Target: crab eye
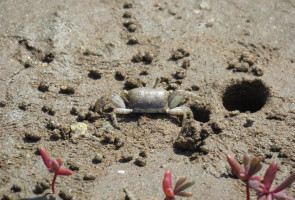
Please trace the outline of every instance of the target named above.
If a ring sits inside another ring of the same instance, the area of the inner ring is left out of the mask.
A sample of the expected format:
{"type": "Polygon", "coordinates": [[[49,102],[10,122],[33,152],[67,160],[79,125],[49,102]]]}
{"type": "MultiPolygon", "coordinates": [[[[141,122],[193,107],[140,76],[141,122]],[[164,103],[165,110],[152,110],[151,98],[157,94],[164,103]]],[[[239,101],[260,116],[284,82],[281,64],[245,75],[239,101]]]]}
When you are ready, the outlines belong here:
{"type": "Polygon", "coordinates": [[[179,93],[174,92],[176,93],[171,94],[169,98],[169,103],[168,105],[170,109],[174,108],[179,105],[182,100],[183,100],[183,96],[179,93]]]}

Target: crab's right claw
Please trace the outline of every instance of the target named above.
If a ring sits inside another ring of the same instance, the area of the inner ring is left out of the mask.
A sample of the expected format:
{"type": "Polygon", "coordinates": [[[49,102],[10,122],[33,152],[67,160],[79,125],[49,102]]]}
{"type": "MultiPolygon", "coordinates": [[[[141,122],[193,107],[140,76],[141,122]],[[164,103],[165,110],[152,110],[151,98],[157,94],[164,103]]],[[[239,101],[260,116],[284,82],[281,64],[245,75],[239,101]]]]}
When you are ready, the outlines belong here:
{"type": "Polygon", "coordinates": [[[110,100],[112,104],[113,104],[115,108],[126,108],[126,106],[123,99],[118,95],[116,94],[112,94],[110,100]]]}

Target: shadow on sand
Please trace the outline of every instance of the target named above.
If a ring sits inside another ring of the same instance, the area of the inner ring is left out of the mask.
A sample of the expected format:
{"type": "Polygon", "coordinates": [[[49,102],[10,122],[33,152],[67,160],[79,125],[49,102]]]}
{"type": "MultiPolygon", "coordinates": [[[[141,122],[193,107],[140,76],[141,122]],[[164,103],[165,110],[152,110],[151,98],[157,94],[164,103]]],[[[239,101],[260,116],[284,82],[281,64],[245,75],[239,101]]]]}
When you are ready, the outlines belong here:
{"type": "Polygon", "coordinates": [[[56,198],[51,195],[53,193],[47,193],[44,195],[39,197],[29,198],[23,198],[17,200],[56,200],[56,198]]]}

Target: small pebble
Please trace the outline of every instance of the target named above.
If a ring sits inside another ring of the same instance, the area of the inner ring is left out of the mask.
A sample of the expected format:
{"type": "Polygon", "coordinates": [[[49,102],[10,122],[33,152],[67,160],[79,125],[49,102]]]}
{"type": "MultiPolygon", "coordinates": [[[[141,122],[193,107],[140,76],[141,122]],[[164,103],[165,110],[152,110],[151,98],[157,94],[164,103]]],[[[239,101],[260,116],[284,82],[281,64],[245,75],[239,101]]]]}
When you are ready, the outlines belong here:
{"type": "Polygon", "coordinates": [[[251,34],[249,30],[244,30],[243,33],[245,36],[249,36],[251,34]]]}
{"type": "Polygon", "coordinates": [[[13,190],[15,192],[20,192],[22,190],[21,186],[17,185],[18,184],[13,184],[12,188],[10,189],[13,190]]]}
{"type": "Polygon", "coordinates": [[[140,52],[138,53],[137,54],[133,56],[132,61],[135,62],[141,62],[142,60],[142,56],[144,55],[140,52]]]}
{"type": "Polygon", "coordinates": [[[47,53],[42,60],[42,62],[45,62],[47,64],[53,61],[55,56],[54,55],[53,53],[47,53]]]}
{"type": "Polygon", "coordinates": [[[47,128],[54,130],[54,129],[58,129],[61,125],[58,121],[57,123],[57,120],[52,119],[50,120],[49,121],[47,125],[47,128]]]}
{"type": "Polygon", "coordinates": [[[130,2],[125,2],[123,6],[123,8],[128,9],[133,7],[133,4],[130,2]]]}
{"type": "Polygon", "coordinates": [[[116,148],[119,148],[123,146],[124,144],[124,142],[122,138],[120,138],[116,137],[115,140],[115,144],[116,148]]]}
{"type": "Polygon", "coordinates": [[[280,152],[282,149],[283,148],[278,145],[275,144],[271,146],[270,149],[271,152],[280,152]]]}
{"type": "Polygon", "coordinates": [[[127,29],[130,25],[135,24],[136,24],[136,21],[133,19],[129,19],[125,21],[124,20],[123,24],[127,29]]]}
{"type": "Polygon", "coordinates": [[[70,190],[62,190],[59,192],[59,196],[64,200],[69,200],[73,199],[73,195],[70,190]]]}
{"type": "Polygon", "coordinates": [[[270,153],[265,153],[264,158],[268,159],[272,158],[273,155],[270,153]]]}
{"type": "Polygon", "coordinates": [[[211,124],[211,125],[213,132],[213,133],[218,134],[222,132],[225,128],[225,126],[222,122],[218,121],[213,121],[211,124]]]}
{"type": "Polygon", "coordinates": [[[84,175],[83,180],[88,181],[94,180],[97,178],[93,175],[87,174],[88,175],[84,175]]]}
{"type": "Polygon", "coordinates": [[[249,64],[247,63],[240,63],[236,64],[234,68],[234,72],[248,72],[249,70],[249,64]]]}
{"type": "Polygon", "coordinates": [[[42,92],[48,92],[49,90],[49,84],[45,82],[41,82],[38,87],[38,90],[42,92]]]}
{"type": "Polygon", "coordinates": [[[208,22],[204,25],[208,28],[213,27],[213,22],[208,22]]]}
{"type": "Polygon", "coordinates": [[[252,71],[255,76],[262,76],[264,74],[263,69],[259,66],[255,66],[252,70],[252,71]]]}
{"type": "Polygon", "coordinates": [[[13,200],[13,198],[8,194],[3,194],[1,200],[13,200]]]}
{"type": "Polygon", "coordinates": [[[70,169],[74,171],[79,171],[79,167],[77,163],[72,161],[68,161],[67,164],[68,164],[70,169]]]}
{"type": "Polygon", "coordinates": [[[75,123],[71,125],[70,126],[71,134],[71,138],[80,138],[85,136],[87,132],[88,128],[87,124],[80,122],[76,122],[78,123],[75,123]]]}
{"type": "Polygon", "coordinates": [[[239,60],[241,60],[241,62],[245,62],[249,64],[250,66],[254,64],[256,61],[255,57],[253,56],[255,55],[253,55],[248,52],[243,52],[239,60]]]}
{"type": "Polygon", "coordinates": [[[140,156],[144,158],[146,158],[148,155],[147,150],[143,150],[139,153],[139,157],[140,156]]]}
{"type": "Polygon", "coordinates": [[[184,70],[178,70],[174,75],[175,78],[178,79],[184,79],[186,76],[186,71],[184,70]]]}
{"type": "Polygon", "coordinates": [[[168,92],[170,90],[176,90],[178,88],[178,84],[174,82],[171,83],[170,82],[167,88],[168,92]]]}
{"type": "Polygon", "coordinates": [[[145,76],[149,74],[147,70],[142,70],[144,71],[141,71],[139,75],[141,76],[145,76]]]}
{"type": "Polygon", "coordinates": [[[159,10],[162,11],[166,9],[166,5],[165,4],[161,4],[160,6],[159,4],[159,10]]]}
{"type": "Polygon", "coordinates": [[[291,58],[293,59],[290,59],[291,64],[292,63],[295,63],[295,59],[291,58]]]}
{"type": "Polygon", "coordinates": [[[200,87],[196,85],[192,85],[194,86],[191,86],[191,90],[194,91],[199,91],[200,89],[200,87]]]}
{"type": "Polygon", "coordinates": [[[51,133],[52,138],[56,140],[57,140],[62,138],[62,134],[61,136],[60,130],[56,129],[54,129],[51,133]]]}
{"type": "Polygon", "coordinates": [[[200,10],[201,9],[211,10],[211,8],[208,2],[201,2],[199,6],[200,10]]]}
{"type": "Polygon", "coordinates": [[[93,159],[93,163],[97,164],[102,162],[103,160],[103,155],[102,155],[98,153],[97,153],[93,159]]]}
{"type": "Polygon", "coordinates": [[[190,60],[186,58],[182,60],[184,61],[183,62],[181,67],[185,69],[188,69],[190,66],[190,60]]]}
{"type": "Polygon", "coordinates": [[[48,189],[49,187],[50,189],[50,186],[48,182],[47,181],[43,181],[41,182],[37,182],[36,187],[35,185],[35,190],[33,192],[36,194],[40,194],[44,192],[44,190],[48,189]]]}
{"type": "Polygon", "coordinates": [[[25,68],[29,68],[33,66],[33,63],[29,60],[25,62],[24,65],[25,68]]]}
{"type": "Polygon", "coordinates": [[[6,102],[4,101],[0,101],[0,107],[5,107],[6,106],[6,102]]]}
{"type": "Polygon", "coordinates": [[[61,135],[63,139],[68,139],[70,135],[71,129],[69,125],[65,124],[61,124],[58,128],[60,131],[61,135]]]}
{"type": "Polygon", "coordinates": [[[121,156],[121,160],[124,162],[128,162],[132,160],[133,159],[133,155],[130,153],[126,153],[121,156]]]}
{"type": "Polygon", "coordinates": [[[273,47],[273,50],[276,51],[280,49],[279,47],[273,47]]]}
{"type": "Polygon", "coordinates": [[[128,26],[128,28],[127,28],[129,32],[135,32],[137,28],[138,27],[134,24],[130,24],[132,25],[128,26]]]}
{"type": "Polygon", "coordinates": [[[23,110],[24,111],[28,110],[29,106],[27,103],[23,102],[18,105],[19,109],[23,110]]]}
{"type": "Polygon", "coordinates": [[[142,61],[148,64],[151,63],[153,59],[153,55],[148,52],[147,53],[146,51],[142,57],[142,61]]]}
{"type": "Polygon", "coordinates": [[[289,154],[289,152],[283,149],[283,150],[280,151],[278,155],[278,158],[286,158],[291,157],[293,156],[289,154]]]}
{"type": "Polygon", "coordinates": [[[78,109],[76,107],[72,107],[72,110],[71,108],[70,114],[74,115],[78,115],[78,109]]]}
{"type": "Polygon", "coordinates": [[[79,121],[83,121],[86,120],[87,116],[87,112],[83,111],[79,111],[78,114],[78,119],[79,121]]]}
{"type": "Polygon", "coordinates": [[[134,36],[130,36],[132,37],[129,37],[127,44],[131,45],[138,44],[138,39],[134,36]]]}
{"type": "Polygon", "coordinates": [[[94,68],[90,70],[89,71],[88,77],[89,77],[96,80],[101,78],[102,77],[102,73],[97,69],[94,68]]]}
{"type": "Polygon", "coordinates": [[[172,15],[176,15],[177,13],[176,9],[174,8],[169,8],[168,11],[168,13],[172,15]]]}
{"type": "Polygon", "coordinates": [[[125,88],[130,90],[131,89],[138,88],[139,86],[139,84],[137,80],[133,78],[129,78],[125,83],[125,88]]]}
{"type": "Polygon", "coordinates": [[[69,94],[74,94],[76,89],[74,88],[76,87],[66,86],[60,86],[60,93],[62,94],[66,94],[71,95],[69,94]]]}
{"type": "Polygon", "coordinates": [[[125,79],[126,77],[126,76],[125,72],[121,70],[117,70],[115,74],[115,76],[116,80],[121,81],[125,79]]]}
{"type": "Polygon", "coordinates": [[[113,144],[115,140],[113,136],[109,134],[105,133],[103,136],[103,141],[110,144],[113,144]]]}
{"type": "Polygon", "coordinates": [[[25,132],[25,138],[26,140],[35,141],[39,141],[41,139],[41,135],[37,133],[27,132],[25,132]]]}
{"type": "Polygon", "coordinates": [[[172,54],[172,59],[177,60],[182,58],[187,57],[190,55],[190,54],[191,53],[186,50],[182,48],[178,48],[178,49],[173,51],[172,54]]]}
{"type": "Polygon", "coordinates": [[[42,111],[49,114],[49,115],[54,116],[56,112],[55,111],[53,108],[46,105],[45,104],[42,108],[42,111]]]}
{"type": "Polygon", "coordinates": [[[146,166],[146,160],[144,159],[145,158],[140,157],[136,158],[136,159],[134,163],[136,165],[141,167],[146,166]]]}
{"type": "Polygon", "coordinates": [[[132,16],[131,12],[126,11],[126,12],[123,13],[123,18],[131,18],[132,16]]]}

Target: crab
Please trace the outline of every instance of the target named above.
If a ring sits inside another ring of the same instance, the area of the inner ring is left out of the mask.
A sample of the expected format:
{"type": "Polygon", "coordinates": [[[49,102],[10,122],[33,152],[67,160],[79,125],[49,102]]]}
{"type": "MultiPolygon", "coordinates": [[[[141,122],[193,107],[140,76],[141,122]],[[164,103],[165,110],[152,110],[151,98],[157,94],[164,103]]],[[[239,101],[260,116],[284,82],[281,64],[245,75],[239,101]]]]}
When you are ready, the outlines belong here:
{"type": "Polygon", "coordinates": [[[170,92],[166,90],[160,88],[156,88],[159,82],[159,79],[157,79],[153,87],[143,87],[140,81],[138,80],[140,87],[133,89],[129,91],[124,91],[124,98],[123,98],[116,94],[113,94],[110,99],[111,103],[115,106],[111,114],[111,117],[114,127],[119,128],[116,115],[119,114],[144,113],[166,113],[172,115],[178,115],[183,116],[182,125],[183,127],[187,118],[193,118],[193,114],[190,108],[185,106],[177,107],[183,99],[183,95],[179,92],[170,92]],[[125,101],[128,105],[128,108],[126,108],[125,101]]]}

